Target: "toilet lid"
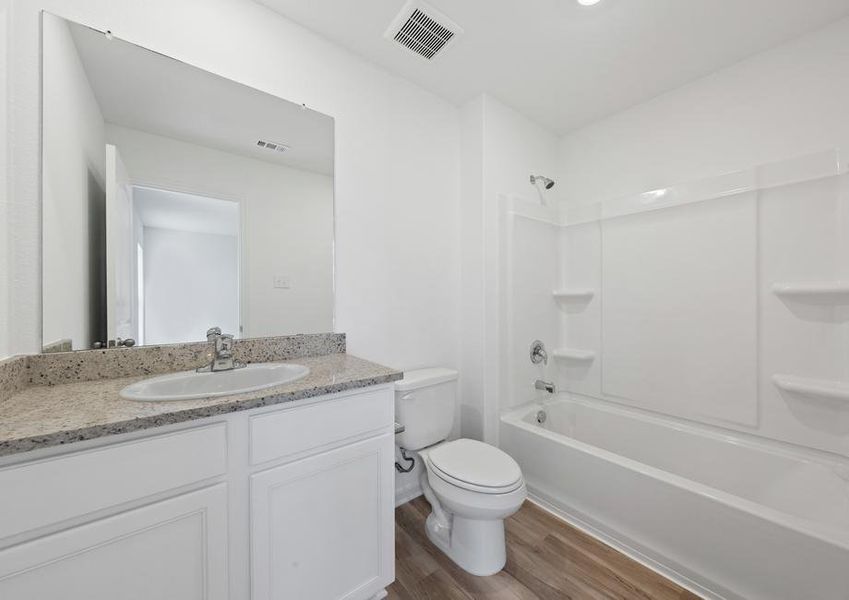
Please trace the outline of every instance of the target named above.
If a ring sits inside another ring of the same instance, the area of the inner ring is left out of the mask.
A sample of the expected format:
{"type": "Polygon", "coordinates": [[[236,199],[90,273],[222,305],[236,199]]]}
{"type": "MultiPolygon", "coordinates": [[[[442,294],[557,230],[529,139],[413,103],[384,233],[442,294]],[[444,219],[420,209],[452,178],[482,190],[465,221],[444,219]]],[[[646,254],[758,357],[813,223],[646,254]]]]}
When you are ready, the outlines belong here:
{"type": "Polygon", "coordinates": [[[522,474],[519,466],[514,459],[496,447],[475,440],[459,439],[444,444],[432,450],[428,455],[429,462],[438,476],[460,487],[493,493],[504,493],[518,487],[521,483],[522,474]]]}

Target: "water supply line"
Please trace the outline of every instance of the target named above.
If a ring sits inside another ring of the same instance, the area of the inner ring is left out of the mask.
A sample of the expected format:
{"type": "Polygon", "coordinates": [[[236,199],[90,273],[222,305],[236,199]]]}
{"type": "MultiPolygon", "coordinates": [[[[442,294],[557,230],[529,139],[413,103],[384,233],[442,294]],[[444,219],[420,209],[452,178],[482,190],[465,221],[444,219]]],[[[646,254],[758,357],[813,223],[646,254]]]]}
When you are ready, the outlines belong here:
{"type": "Polygon", "coordinates": [[[407,455],[407,450],[404,448],[399,448],[401,456],[404,460],[408,462],[408,466],[403,466],[396,461],[395,466],[396,470],[400,473],[408,473],[412,471],[415,467],[416,462],[414,456],[407,455]]]}

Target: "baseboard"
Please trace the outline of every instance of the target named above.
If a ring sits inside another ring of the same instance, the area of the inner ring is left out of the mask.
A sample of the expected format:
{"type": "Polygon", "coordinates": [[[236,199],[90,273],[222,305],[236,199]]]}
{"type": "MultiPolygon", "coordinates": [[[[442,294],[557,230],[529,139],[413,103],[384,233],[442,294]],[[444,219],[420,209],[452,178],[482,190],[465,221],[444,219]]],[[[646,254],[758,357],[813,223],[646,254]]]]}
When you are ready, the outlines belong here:
{"type": "Polygon", "coordinates": [[[410,501],[422,495],[422,490],[420,484],[415,486],[410,486],[396,491],[395,496],[395,506],[397,507],[410,501]]]}
{"type": "Polygon", "coordinates": [[[678,570],[663,563],[635,548],[633,544],[593,525],[586,519],[567,510],[538,490],[530,488],[528,500],[542,509],[572,526],[598,540],[652,571],[706,600],[738,600],[736,595],[724,593],[719,593],[714,589],[708,588],[682,573],[678,570]]]}

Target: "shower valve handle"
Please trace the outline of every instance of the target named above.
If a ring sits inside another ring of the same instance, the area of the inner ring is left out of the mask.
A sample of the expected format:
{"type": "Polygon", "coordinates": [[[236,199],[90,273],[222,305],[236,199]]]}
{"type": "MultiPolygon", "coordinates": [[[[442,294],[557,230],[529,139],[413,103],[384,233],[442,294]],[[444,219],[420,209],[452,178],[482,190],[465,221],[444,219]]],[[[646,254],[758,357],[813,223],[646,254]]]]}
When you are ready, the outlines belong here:
{"type": "Polygon", "coordinates": [[[548,360],[548,356],[543,342],[539,340],[535,340],[531,345],[530,350],[530,359],[533,364],[543,363],[547,366],[548,360]]]}

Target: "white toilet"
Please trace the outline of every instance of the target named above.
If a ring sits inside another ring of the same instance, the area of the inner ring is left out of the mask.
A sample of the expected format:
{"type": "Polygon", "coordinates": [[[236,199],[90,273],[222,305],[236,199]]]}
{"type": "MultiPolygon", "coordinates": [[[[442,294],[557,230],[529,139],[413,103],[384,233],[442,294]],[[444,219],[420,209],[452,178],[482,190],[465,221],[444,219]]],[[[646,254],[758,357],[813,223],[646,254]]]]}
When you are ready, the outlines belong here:
{"type": "Polygon", "coordinates": [[[446,440],[453,427],[455,412],[457,371],[443,368],[431,368],[406,372],[403,379],[397,382],[395,398],[396,419],[406,430],[395,438],[403,449],[417,452],[425,467],[421,476],[421,486],[433,510],[427,519],[426,532],[430,540],[463,569],[475,575],[493,575],[504,567],[506,556],[503,520],[517,511],[528,496],[520,468],[516,461],[496,447],[470,439],[446,440]]]}

